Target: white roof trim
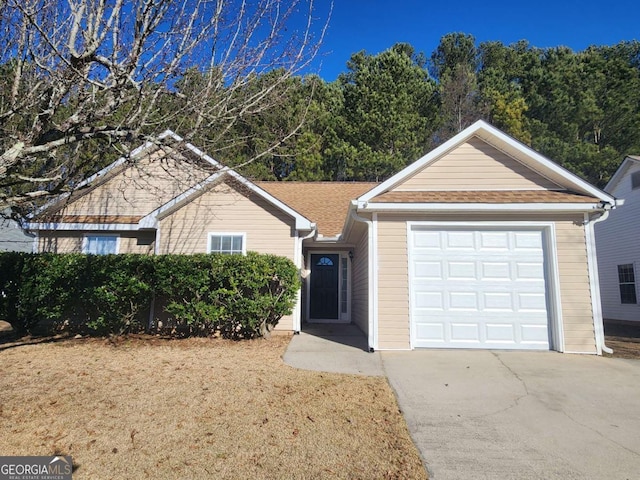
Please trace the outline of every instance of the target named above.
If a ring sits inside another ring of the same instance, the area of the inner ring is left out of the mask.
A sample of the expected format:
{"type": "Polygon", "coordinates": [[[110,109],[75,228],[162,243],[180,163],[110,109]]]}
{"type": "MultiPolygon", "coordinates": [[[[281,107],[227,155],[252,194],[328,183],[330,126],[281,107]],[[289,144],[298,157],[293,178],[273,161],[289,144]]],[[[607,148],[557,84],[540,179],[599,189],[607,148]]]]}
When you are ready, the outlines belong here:
{"type": "MultiPolygon", "coordinates": [[[[393,188],[426,166],[440,158],[449,151],[465,142],[474,135],[478,135],[482,139],[486,140],[495,139],[505,143],[510,147],[515,149],[536,163],[560,176],[570,186],[580,192],[591,195],[607,203],[615,205],[615,198],[585,181],[576,175],[501,131],[483,120],[479,120],[472,125],[396,174],[387,180],[363,195],[357,200],[367,201],[393,188]]],[[[524,164],[530,168],[532,166],[524,164]]]]}
{"type": "Polygon", "coordinates": [[[630,166],[634,163],[640,163],[640,157],[634,156],[626,156],[625,158],[612,177],[604,188],[605,192],[610,192],[619,182],[623,178],[627,171],[630,166]]]}
{"type": "Polygon", "coordinates": [[[574,212],[578,211],[582,212],[597,211],[603,210],[602,205],[595,203],[511,203],[507,204],[503,203],[498,204],[492,203],[377,203],[379,202],[371,203],[358,201],[358,212],[371,212],[382,211],[405,212],[424,212],[447,211],[449,212],[460,211],[534,211],[574,212]]]}
{"type": "Polygon", "coordinates": [[[139,230],[139,224],[124,224],[104,223],[100,224],[86,223],[73,223],[51,222],[41,222],[39,223],[29,223],[25,224],[25,229],[30,230],[61,230],[98,231],[132,231],[139,230]]]}

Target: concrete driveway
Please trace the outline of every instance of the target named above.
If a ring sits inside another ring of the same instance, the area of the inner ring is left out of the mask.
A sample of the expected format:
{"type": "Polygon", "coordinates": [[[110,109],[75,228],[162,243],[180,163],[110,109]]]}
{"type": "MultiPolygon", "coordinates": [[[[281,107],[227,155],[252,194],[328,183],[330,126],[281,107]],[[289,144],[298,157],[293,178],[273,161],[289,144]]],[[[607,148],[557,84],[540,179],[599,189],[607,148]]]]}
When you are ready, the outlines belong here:
{"type": "Polygon", "coordinates": [[[396,394],[410,431],[434,480],[469,479],[640,479],[640,361],[543,352],[511,352],[452,350],[418,350],[409,352],[380,352],[384,370],[396,394]]]}

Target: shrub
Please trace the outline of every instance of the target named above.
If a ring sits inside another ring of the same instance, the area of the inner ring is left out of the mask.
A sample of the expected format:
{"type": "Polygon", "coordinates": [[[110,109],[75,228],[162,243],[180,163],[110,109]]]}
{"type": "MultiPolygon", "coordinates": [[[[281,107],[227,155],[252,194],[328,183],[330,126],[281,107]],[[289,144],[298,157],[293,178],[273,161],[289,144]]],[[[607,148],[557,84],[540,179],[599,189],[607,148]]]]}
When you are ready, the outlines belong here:
{"type": "Polygon", "coordinates": [[[0,254],[0,318],[6,319],[21,333],[32,333],[43,325],[50,330],[62,329],[97,334],[117,334],[143,330],[146,326],[148,309],[156,299],[161,299],[170,320],[185,327],[188,334],[209,334],[216,332],[227,338],[250,338],[261,336],[274,327],[282,316],[291,313],[299,286],[297,269],[287,258],[251,253],[245,256],[213,255],[180,256],[176,255],[151,256],[137,255],[25,254],[8,252],[0,254]]]}

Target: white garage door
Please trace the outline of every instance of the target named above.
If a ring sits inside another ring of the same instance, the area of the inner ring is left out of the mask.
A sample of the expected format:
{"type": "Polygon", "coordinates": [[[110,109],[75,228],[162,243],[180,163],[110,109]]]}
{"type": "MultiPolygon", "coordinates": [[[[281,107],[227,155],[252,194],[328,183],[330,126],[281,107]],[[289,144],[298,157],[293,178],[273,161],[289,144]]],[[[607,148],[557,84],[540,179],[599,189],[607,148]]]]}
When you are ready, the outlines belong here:
{"type": "Polygon", "coordinates": [[[441,230],[413,227],[410,242],[412,343],[414,347],[517,349],[549,349],[548,321],[545,278],[545,252],[543,246],[543,232],[539,230],[481,230],[461,229],[441,230]]]}

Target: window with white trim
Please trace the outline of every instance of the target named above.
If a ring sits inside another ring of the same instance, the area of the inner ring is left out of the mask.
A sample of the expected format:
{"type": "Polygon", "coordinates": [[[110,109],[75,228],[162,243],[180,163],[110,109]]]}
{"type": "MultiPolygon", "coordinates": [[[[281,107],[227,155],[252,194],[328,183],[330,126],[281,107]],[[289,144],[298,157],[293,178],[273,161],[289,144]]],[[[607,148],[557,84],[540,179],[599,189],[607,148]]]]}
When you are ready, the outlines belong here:
{"type": "Polygon", "coordinates": [[[95,235],[84,235],[82,252],[85,254],[104,255],[111,254],[117,254],[119,250],[119,236],[115,235],[93,234],[95,235]]]}
{"type": "Polygon", "coordinates": [[[632,190],[634,190],[640,188],[640,170],[636,172],[632,173],[631,178],[632,190]]]}
{"type": "Polygon", "coordinates": [[[625,264],[621,265],[618,265],[618,272],[621,304],[637,304],[636,285],[634,268],[634,264],[625,264]]]}
{"type": "Polygon", "coordinates": [[[245,246],[245,233],[209,233],[207,253],[238,254],[242,255],[246,253],[245,246]]]}

